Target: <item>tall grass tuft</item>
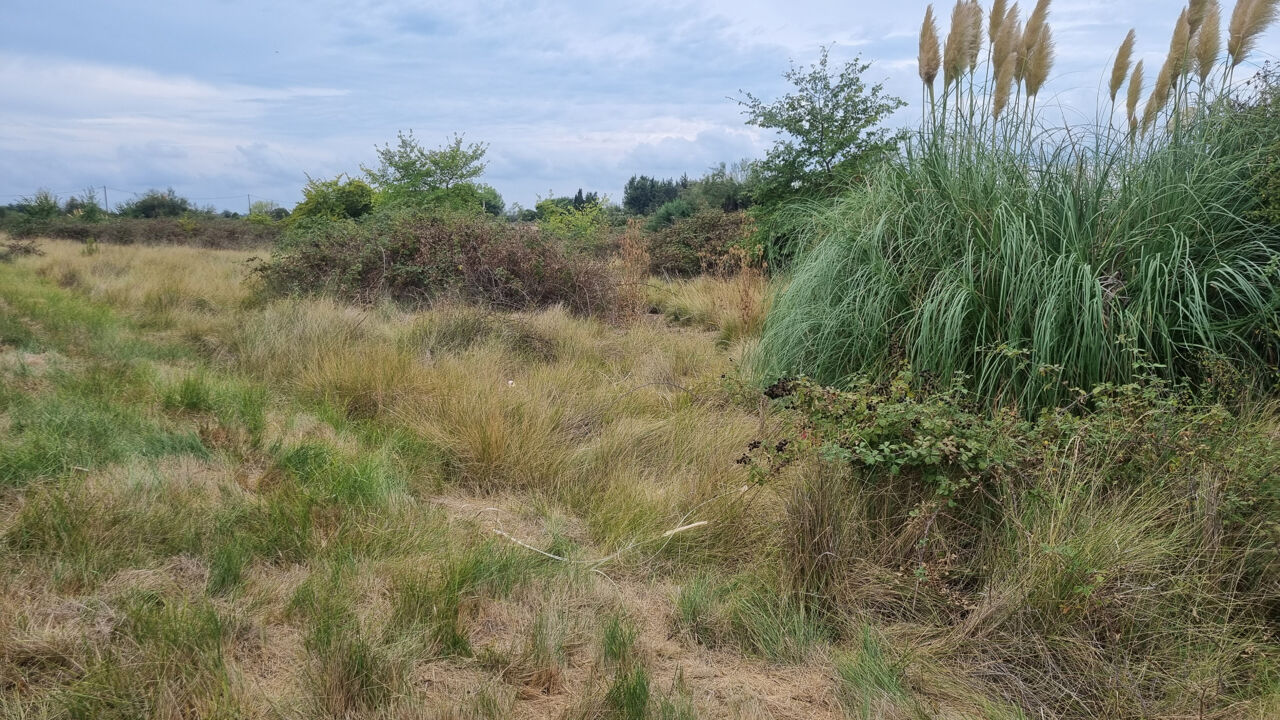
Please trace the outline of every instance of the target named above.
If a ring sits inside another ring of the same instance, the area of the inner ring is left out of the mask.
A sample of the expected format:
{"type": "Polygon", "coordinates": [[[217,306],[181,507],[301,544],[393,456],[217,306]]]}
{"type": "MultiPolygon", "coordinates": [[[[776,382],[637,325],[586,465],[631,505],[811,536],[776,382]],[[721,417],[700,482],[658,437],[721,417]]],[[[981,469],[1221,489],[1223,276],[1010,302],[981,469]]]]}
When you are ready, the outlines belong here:
{"type": "MultiPolygon", "coordinates": [[[[964,375],[980,399],[1029,412],[1074,398],[1073,389],[1122,382],[1152,371],[1173,380],[1201,378],[1207,361],[1224,358],[1258,377],[1271,371],[1280,356],[1280,241],[1275,228],[1251,220],[1261,198],[1249,187],[1263,154],[1265,127],[1231,120],[1242,99],[1233,91],[1212,92],[1209,85],[1227,85],[1233,58],[1206,73],[1198,99],[1187,97],[1193,70],[1190,13],[1183,11],[1137,135],[1141,66],[1133,68],[1126,108],[1130,127],[1046,128],[1034,105],[1054,56],[1046,2],[1039,2],[1012,49],[998,40],[1017,17],[1004,19],[985,74],[951,59],[969,36],[970,10],[956,8],[943,62],[947,77],[943,95],[899,158],[880,167],[868,183],[829,203],[798,208],[791,218],[808,248],[768,317],[755,363],[766,378],[804,374],[826,384],[842,384],[859,375],[887,377],[905,361],[918,377],[964,375]],[[1008,54],[1015,54],[1012,81],[1006,76],[1008,54]],[[999,83],[1012,83],[1014,101],[999,83]]],[[[1205,9],[1197,31],[1212,32],[1211,9],[1205,9]]],[[[1245,16],[1256,24],[1270,15],[1252,9],[1245,16]]],[[[1128,62],[1118,63],[1112,77],[1122,76],[1128,62]]]]}

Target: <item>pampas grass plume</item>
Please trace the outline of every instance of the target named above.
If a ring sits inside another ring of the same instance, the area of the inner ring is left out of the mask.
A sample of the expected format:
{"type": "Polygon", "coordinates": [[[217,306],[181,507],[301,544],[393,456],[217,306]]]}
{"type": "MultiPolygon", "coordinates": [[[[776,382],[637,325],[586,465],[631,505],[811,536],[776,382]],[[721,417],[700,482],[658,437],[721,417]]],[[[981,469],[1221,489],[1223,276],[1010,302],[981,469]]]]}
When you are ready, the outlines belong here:
{"type": "Polygon", "coordinates": [[[1136,40],[1136,34],[1134,29],[1130,29],[1118,50],[1112,72],[1109,86],[1111,102],[1115,102],[1118,92],[1129,72],[1134,47],[1136,40]]]}
{"type": "Polygon", "coordinates": [[[1040,35],[1032,49],[1027,63],[1026,76],[1025,82],[1028,96],[1036,96],[1047,78],[1052,67],[1054,46],[1051,29],[1046,23],[1041,29],[1040,35]]]}
{"type": "MultiPolygon", "coordinates": [[[[1007,0],[995,0],[990,11],[988,23],[988,40],[993,46],[999,34],[1007,12],[1007,0]]],[[[998,65],[1001,61],[997,58],[994,62],[998,65]]]]}
{"type": "Polygon", "coordinates": [[[1230,58],[1229,67],[1233,68],[1241,63],[1248,54],[1253,50],[1258,38],[1275,19],[1280,4],[1280,0],[1237,0],[1228,29],[1228,54],[1230,58]]]}
{"type": "Polygon", "coordinates": [[[1202,22],[1197,32],[1197,39],[1195,45],[1195,59],[1196,71],[1202,85],[1206,82],[1207,78],[1216,62],[1221,47],[1220,24],[1220,9],[1217,0],[1211,0],[1203,17],[1202,22]]]}
{"type": "Polygon", "coordinates": [[[1143,60],[1138,60],[1129,79],[1126,102],[1126,110],[1131,134],[1136,131],[1138,120],[1136,109],[1141,95],[1143,83],[1143,60]]]}
{"type": "Polygon", "coordinates": [[[921,29],[919,44],[918,66],[919,76],[926,85],[932,86],[939,70],[941,61],[939,46],[939,40],[935,21],[933,15],[932,5],[928,5],[921,29]]]}
{"type": "Polygon", "coordinates": [[[969,72],[975,72],[979,57],[982,43],[982,27],[983,11],[977,0],[968,1],[967,17],[970,24],[965,46],[969,72]]]}

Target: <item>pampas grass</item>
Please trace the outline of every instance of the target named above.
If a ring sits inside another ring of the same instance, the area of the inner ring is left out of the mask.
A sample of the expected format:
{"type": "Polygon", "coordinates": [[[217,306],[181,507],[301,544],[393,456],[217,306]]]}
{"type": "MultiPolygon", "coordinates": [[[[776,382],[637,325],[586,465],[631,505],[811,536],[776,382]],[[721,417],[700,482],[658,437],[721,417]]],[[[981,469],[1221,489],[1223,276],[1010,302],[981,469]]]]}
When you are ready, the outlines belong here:
{"type": "Polygon", "coordinates": [[[943,48],[942,63],[945,88],[957,83],[967,68],[970,55],[977,51],[974,47],[980,40],[980,34],[975,34],[975,29],[980,28],[980,15],[977,25],[974,21],[974,14],[977,7],[975,3],[957,2],[952,12],[950,29],[943,48]]]}
{"type": "Polygon", "coordinates": [[[1143,61],[1139,60],[1135,65],[1129,81],[1126,100],[1126,113],[1130,135],[1136,134],[1138,127],[1137,107],[1143,88],[1143,61]]]}
{"type": "Polygon", "coordinates": [[[1280,0],[1237,0],[1228,29],[1228,55],[1230,59],[1229,67],[1233,69],[1241,63],[1247,55],[1253,51],[1258,39],[1275,19],[1280,5],[1280,0]]]}
{"type": "Polygon", "coordinates": [[[1051,28],[1046,24],[1041,29],[1036,42],[1032,48],[1027,65],[1025,83],[1028,97],[1036,97],[1047,79],[1053,63],[1053,44],[1051,28]]]}
{"type": "Polygon", "coordinates": [[[1136,42],[1136,34],[1134,29],[1130,29],[1118,50],[1110,78],[1109,89],[1111,102],[1114,104],[1119,90],[1129,73],[1133,49],[1136,42]]]}
{"type": "Polygon", "coordinates": [[[967,15],[969,23],[968,33],[965,47],[969,72],[973,73],[976,69],[980,55],[982,35],[982,26],[983,12],[977,0],[971,0],[967,4],[968,8],[967,15]]]}
{"type": "Polygon", "coordinates": [[[939,47],[939,39],[935,20],[933,16],[933,7],[928,5],[920,33],[918,61],[918,73],[923,83],[928,87],[930,93],[932,97],[933,85],[941,65],[941,55],[939,47]]]}
{"type": "MultiPolygon", "coordinates": [[[[809,249],[767,318],[756,365],[765,377],[800,374],[834,385],[859,375],[879,377],[905,363],[915,372],[945,378],[959,372],[981,400],[1030,412],[1061,402],[1075,388],[1130,380],[1139,357],[1170,379],[1200,377],[1204,355],[1220,354],[1254,373],[1280,355],[1280,279],[1268,268],[1280,263],[1280,242],[1260,236],[1249,215],[1256,196],[1245,184],[1260,151],[1214,115],[1224,105],[1208,94],[1192,103],[1184,94],[1192,43],[1190,11],[1180,13],[1161,71],[1139,118],[1145,71],[1140,61],[1127,73],[1137,40],[1127,34],[1108,85],[1113,103],[1128,73],[1127,127],[1046,129],[1037,118],[1034,100],[1045,88],[1054,57],[1047,0],[1041,0],[1015,39],[1016,14],[1007,8],[992,47],[986,84],[968,87],[968,104],[957,102],[955,114],[929,115],[901,161],[884,167],[865,187],[826,206],[807,206],[795,216],[797,236],[808,238],[809,249]],[[1021,66],[1024,103],[1009,100],[1021,66]]],[[[972,17],[966,3],[956,4],[943,62],[950,86],[964,74],[972,17]]],[[[1213,6],[1205,4],[1196,31],[1213,35],[1213,6]]]]}
{"type": "Polygon", "coordinates": [[[1210,0],[1196,30],[1195,48],[1194,52],[1195,70],[1201,85],[1203,87],[1217,62],[1221,47],[1220,24],[1220,9],[1216,0],[1210,0]]]}
{"type": "Polygon", "coordinates": [[[988,40],[993,46],[998,37],[1008,11],[1007,4],[1007,0],[995,0],[991,9],[988,21],[988,40]]]}

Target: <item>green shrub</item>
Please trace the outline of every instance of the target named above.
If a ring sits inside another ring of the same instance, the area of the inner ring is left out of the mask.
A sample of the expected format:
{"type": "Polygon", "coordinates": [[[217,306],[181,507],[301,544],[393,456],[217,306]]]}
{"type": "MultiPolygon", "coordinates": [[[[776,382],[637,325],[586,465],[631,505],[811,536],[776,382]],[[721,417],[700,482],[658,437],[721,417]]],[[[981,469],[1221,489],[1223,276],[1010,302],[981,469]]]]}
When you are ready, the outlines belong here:
{"type": "Polygon", "coordinates": [[[304,199],[292,210],[288,218],[288,224],[297,224],[307,220],[327,221],[360,218],[373,210],[375,197],[374,189],[362,180],[349,178],[344,181],[344,175],[340,175],[331,180],[319,180],[308,177],[308,181],[303,190],[304,199]]]}
{"type": "Polygon", "coordinates": [[[646,224],[645,229],[651,231],[656,231],[671,225],[680,219],[692,216],[697,212],[698,206],[692,201],[686,198],[677,198],[663,204],[655,211],[646,224]]]}
{"type": "Polygon", "coordinates": [[[732,250],[744,248],[753,234],[751,218],[745,213],[726,213],[717,209],[703,209],[688,217],[677,220],[654,235],[649,243],[650,272],[657,274],[688,276],[704,273],[721,273],[736,270],[741,257],[732,250]]]}
{"type": "Polygon", "coordinates": [[[196,209],[188,199],[177,195],[174,189],[170,188],[164,191],[152,190],[131,200],[118,204],[115,210],[115,214],[121,217],[138,219],[171,218],[181,217],[196,209]]]}
{"type": "MultiPolygon", "coordinates": [[[[779,439],[753,443],[743,459],[756,481],[790,488],[780,560],[791,590],[762,595],[784,599],[774,606],[750,595],[738,601],[732,629],[767,657],[794,657],[804,646],[801,618],[815,618],[844,633],[871,617],[935,629],[965,657],[997,658],[1014,672],[1020,706],[1056,717],[1116,717],[1178,705],[1177,693],[1189,675],[1220,672],[1233,678],[1231,689],[1209,701],[1216,708],[1267,691],[1268,664],[1221,648],[1263,643],[1280,566],[1280,496],[1273,478],[1280,466],[1280,451],[1269,437],[1276,425],[1273,405],[1234,411],[1153,378],[1122,386],[1102,386],[1076,397],[1071,411],[1046,411],[1027,421],[1012,411],[992,413],[960,384],[924,383],[903,376],[888,384],[857,381],[849,392],[797,380],[773,388],[795,425],[779,439]],[[1121,667],[1134,674],[1122,687],[1111,682],[1121,667]]],[[[842,701],[856,713],[883,703],[915,703],[866,642],[860,657],[839,660],[842,701]]],[[[707,615],[705,593],[690,590],[677,603],[680,626],[693,634],[707,615]]]]}

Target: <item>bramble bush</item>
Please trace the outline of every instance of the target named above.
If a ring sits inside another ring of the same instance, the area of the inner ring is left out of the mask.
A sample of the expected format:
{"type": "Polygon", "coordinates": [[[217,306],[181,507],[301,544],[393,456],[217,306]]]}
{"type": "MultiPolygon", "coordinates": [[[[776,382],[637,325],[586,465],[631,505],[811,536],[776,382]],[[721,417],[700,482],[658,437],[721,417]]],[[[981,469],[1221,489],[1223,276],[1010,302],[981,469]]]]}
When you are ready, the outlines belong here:
{"type": "Polygon", "coordinates": [[[571,311],[583,314],[606,314],[613,307],[616,288],[604,263],[566,253],[556,241],[541,236],[536,228],[504,223],[487,215],[406,210],[378,215],[363,222],[338,221],[297,226],[286,233],[270,260],[258,268],[269,292],[305,294],[331,291],[339,296],[365,302],[383,298],[412,302],[427,302],[443,298],[457,298],[499,308],[518,309],[564,304],[571,311]]]}
{"type": "Polygon", "coordinates": [[[653,234],[649,243],[650,271],[657,275],[691,276],[703,273],[721,274],[738,269],[738,256],[733,252],[735,248],[746,249],[754,233],[754,227],[750,215],[741,212],[727,213],[717,209],[703,209],[653,234]]]}

